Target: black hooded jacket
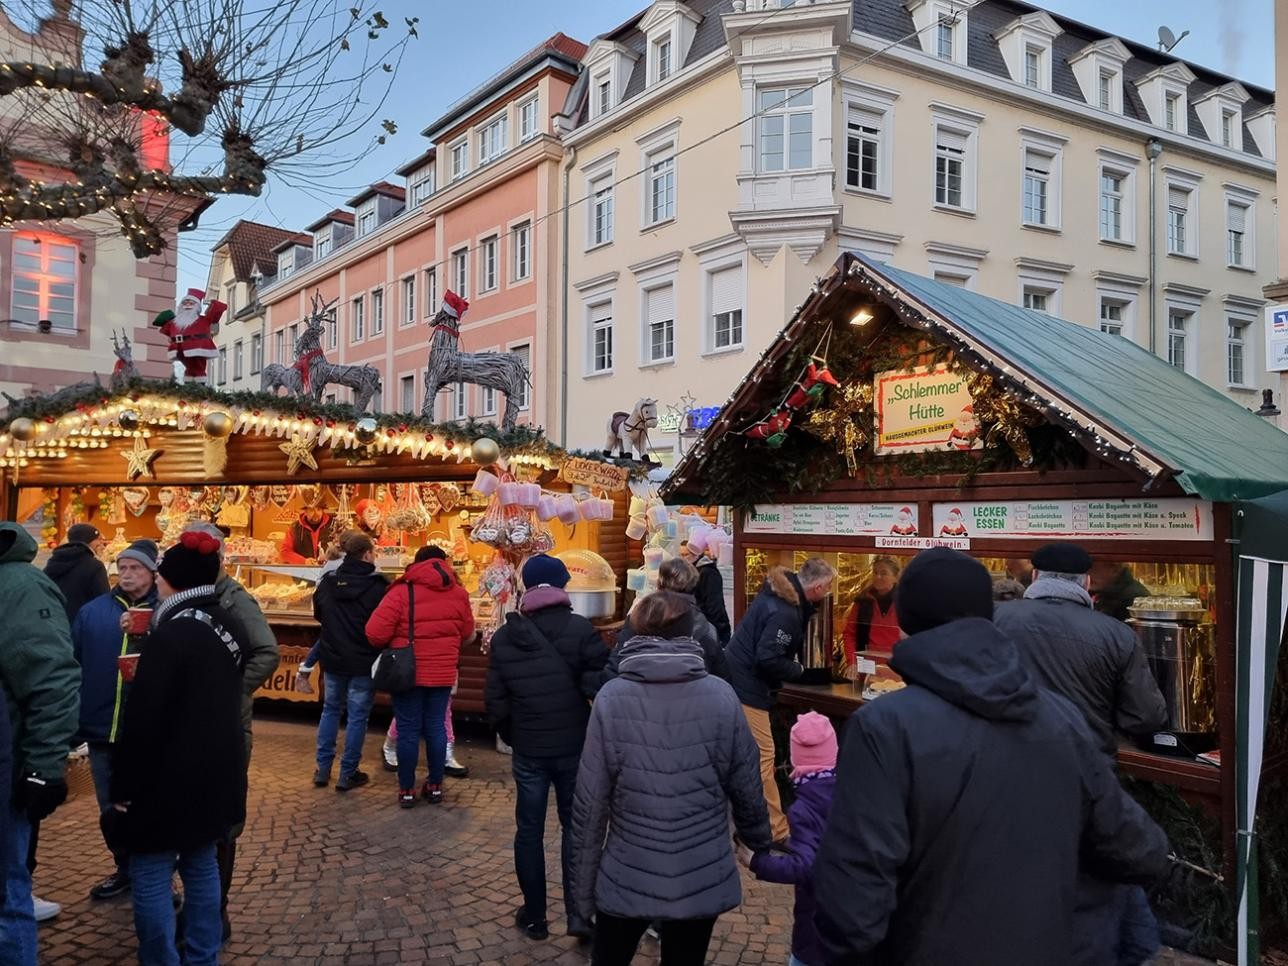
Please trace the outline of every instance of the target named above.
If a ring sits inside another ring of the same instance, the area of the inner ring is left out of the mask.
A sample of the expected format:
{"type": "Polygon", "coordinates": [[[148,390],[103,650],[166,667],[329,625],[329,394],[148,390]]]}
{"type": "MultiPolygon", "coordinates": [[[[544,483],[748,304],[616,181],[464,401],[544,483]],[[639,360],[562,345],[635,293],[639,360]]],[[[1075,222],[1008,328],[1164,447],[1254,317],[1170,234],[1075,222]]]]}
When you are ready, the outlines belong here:
{"type": "MultiPolygon", "coordinates": [[[[728,680],[729,673],[723,647],[718,638],[717,632],[700,608],[693,594],[677,594],[688,599],[691,609],[667,627],[657,636],[665,640],[673,640],[679,638],[691,638],[701,646],[706,672],[713,676],[728,680]]],[[[624,621],[601,677],[602,684],[618,676],[621,650],[623,646],[637,635],[630,614],[624,621]]]]}
{"type": "Polygon", "coordinates": [[[68,623],[72,622],[83,605],[109,591],[110,586],[106,569],[87,544],[67,543],[56,547],[44,569],[45,574],[57,585],[64,597],[68,623]]]}
{"type": "Polygon", "coordinates": [[[696,566],[699,576],[699,581],[694,593],[699,609],[714,628],[721,648],[729,642],[731,635],[731,624],[725,603],[723,579],[715,561],[704,560],[696,566]]]}
{"type": "Polygon", "coordinates": [[[368,620],[384,596],[389,586],[389,581],[377,571],[374,564],[346,556],[337,569],[324,575],[316,587],[313,598],[314,615],[321,625],[320,642],[320,658],[324,671],[339,675],[352,676],[370,675],[374,657],[365,629],[368,620]]]}
{"type": "Polygon", "coordinates": [[[901,641],[890,662],[909,686],[862,706],[846,725],[833,808],[815,869],[815,886],[819,896],[846,896],[846,902],[821,902],[816,917],[827,964],[991,966],[1032,962],[1036,953],[1045,966],[1068,966],[1073,962],[1075,889],[1080,865],[1112,880],[1147,883],[1164,873],[1167,863],[1167,838],[1121,787],[1077,709],[1065,699],[1038,688],[1011,644],[988,619],[964,618],[901,641]]]}

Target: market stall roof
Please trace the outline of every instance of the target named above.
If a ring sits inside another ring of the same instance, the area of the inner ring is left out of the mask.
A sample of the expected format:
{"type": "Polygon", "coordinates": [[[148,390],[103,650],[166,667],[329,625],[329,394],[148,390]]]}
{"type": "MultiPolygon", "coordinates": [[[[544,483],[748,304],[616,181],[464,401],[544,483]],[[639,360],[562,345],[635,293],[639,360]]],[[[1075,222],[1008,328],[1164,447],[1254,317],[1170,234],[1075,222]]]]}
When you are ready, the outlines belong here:
{"type": "Polygon", "coordinates": [[[1288,488],[1288,434],[1186,373],[1126,339],[1008,303],[847,253],[822,280],[735,392],[719,418],[672,473],[663,493],[675,493],[701,480],[704,466],[739,413],[746,413],[764,369],[783,355],[775,350],[803,333],[804,327],[845,312],[834,300],[838,294],[851,307],[874,297],[896,309],[905,321],[961,348],[966,356],[986,363],[1012,388],[1062,412],[1074,434],[1112,440],[1116,448],[1130,453],[1148,477],[1171,476],[1188,493],[1217,502],[1250,499],[1288,488]]]}

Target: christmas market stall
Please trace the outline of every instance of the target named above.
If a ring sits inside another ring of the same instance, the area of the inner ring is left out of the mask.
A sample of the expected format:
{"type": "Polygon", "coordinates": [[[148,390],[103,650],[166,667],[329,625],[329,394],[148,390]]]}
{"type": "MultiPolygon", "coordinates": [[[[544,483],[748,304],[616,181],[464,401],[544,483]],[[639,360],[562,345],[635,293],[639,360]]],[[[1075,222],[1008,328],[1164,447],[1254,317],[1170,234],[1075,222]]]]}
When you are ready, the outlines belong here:
{"type": "Polygon", "coordinates": [[[90,385],[75,392],[13,401],[0,426],[0,470],[4,478],[5,516],[39,530],[39,544],[52,550],[75,522],[94,522],[107,540],[106,564],[133,539],[147,537],[166,547],[191,520],[211,521],[226,530],[225,567],[260,603],[282,646],[282,663],[259,696],[273,699],[318,701],[295,690],[295,672],[319,632],[312,615],[312,592],[331,544],[347,529],[362,530],[376,542],[377,566],[392,577],[400,574],[419,548],[431,544],[443,548],[470,592],[481,634],[464,652],[454,711],[480,714],[489,634],[517,604],[520,563],[531,552],[560,554],[574,576],[569,591],[579,611],[612,629],[628,559],[623,528],[629,471],[607,462],[569,456],[535,429],[467,423],[436,423],[406,414],[364,414],[351,407],[258,393],[221,393],[204,386],[134,381],[113,389],[90,385]]]}
{"type": "Polygon", "coordinates": [[[1288,434],[1128,340],[847,254],[819,282],[662,487],[665,501],[735,506],[733,560],[736,619],[759,589],[767,569],[821,554],[838,569],[836,585],[811,622],[801,654],[814,683],[787,685],[779,695],[780,715],[815,709],[842,720],[863,703],[904,686],[885,661],[900,637],[891,606],[901,568],[920,548],[945,544],[975,555],[993,572],[999,599],[1023,593],[1033,551],[1052,540],[1077,541],[1093,556],[1092,587],[1098,609],[1127,622],[1139,636],[1168,707],[1168,729],[1119,749],[1120,770],[1133,793],[1163,823],[1191,875],[1168,891],[1163,912],[1213,948],[1234,948],[1240,899],[1253,923],[1238,938],[1256,937],[1256,901],[1266,925],[1288,924],[1288,877],[1268,855],[1282,855],[1288,842],[1288,708],[1278,655],[1288,594],[1283,589],[1282,547],[1245,556],[1245,546],[1288,531],[1288,479],[1288,434]]]}

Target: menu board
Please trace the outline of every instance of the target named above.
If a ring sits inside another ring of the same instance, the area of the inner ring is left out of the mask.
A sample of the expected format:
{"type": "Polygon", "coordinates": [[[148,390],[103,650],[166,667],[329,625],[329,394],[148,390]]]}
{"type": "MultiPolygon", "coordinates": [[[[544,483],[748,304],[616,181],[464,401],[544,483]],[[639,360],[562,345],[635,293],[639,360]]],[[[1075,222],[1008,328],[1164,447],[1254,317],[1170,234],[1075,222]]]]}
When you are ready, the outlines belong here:
{"type": "Polygon", "coordinates": [[[861,536],[874,535],[916,535],[918,528],[918,511],[915,505],[887,504],[785,504],[759,506],[746,517],[744,533],[811,535],[861,536]]]}
{"type": "Polygon", "coordinates": [[[1213,520],[1211,502],[1179,498],[1160,499],[1020,501],[939,503],[933,506],[933,536],[977,538],[998,537],[1085,538],[1113,538],[1143,540],[1201,541],[1213,539],[1213,520]]]}

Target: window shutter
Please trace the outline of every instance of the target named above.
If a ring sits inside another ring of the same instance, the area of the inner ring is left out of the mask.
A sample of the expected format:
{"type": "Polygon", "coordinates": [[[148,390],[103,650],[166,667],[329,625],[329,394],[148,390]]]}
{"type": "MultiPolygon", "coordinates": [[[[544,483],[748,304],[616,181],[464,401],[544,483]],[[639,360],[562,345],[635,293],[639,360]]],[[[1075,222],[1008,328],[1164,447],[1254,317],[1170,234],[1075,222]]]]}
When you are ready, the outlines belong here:
{"type": "Polygon", "coordinates": [[[742,270],[740,265],[713,272],[711,278],[711,308],[712,316],[742,308],[742,270]]]}
{"type": "Polygon", "coordinates": [[[611,320],[612,316],[612,307],[611,303],[604,303],[590,307],[590,313],[591,323],[596,324],[611,320]]]}
{"type": "Polygon", "coordinates": [[[1034,151],[1029,150],[1025,152],[1025,165],[1026,169],[1046,174],[1049,173],[1051,165],[1051,158],[1047,156],[1034,151]]]}
{"type": "MultiPolygon", "coordinates": [[[[849,125],[853,128],[865,128],[876,131],[880,131],[882,124],[883,116],[879,113],[869,110],[852,106],[849,111],[849,125]]],[[[941,137],[945,132],[941,132],[941,137]]]]}
{"type": "Polygon", "coordinates": [[[1241,205],[1231,204],[1228,210],[1228,230],[1241,233],[1246,232],[1246,220],[1247,208],[1241,205]]]}
{"type": "Polygon", "coordinates": [[[1170,208],[1175,208],[1184,210],[1188,210],[1189,200],[1189,192],[1183,189],[1174,187],[1168,187],[1168,204],[1170,208]]]}
{"type": "Polygon", "coordinates": [[[670,284],[647,292],[646,316],[649,323],[658,323],[674,319],[673,308],[673,288],[670,284]]]}
{"type": "Polygon", "coordinates": [[[959,132],[940,128],[936,131],[936,143],[939,148],[962,152],[966,151],[967,141],[967,136],[959,132]]]}

